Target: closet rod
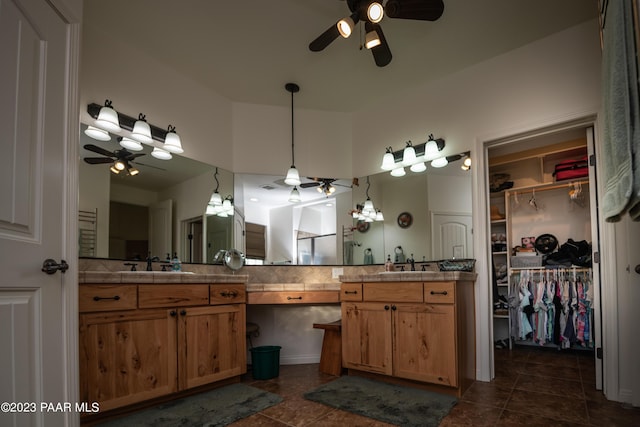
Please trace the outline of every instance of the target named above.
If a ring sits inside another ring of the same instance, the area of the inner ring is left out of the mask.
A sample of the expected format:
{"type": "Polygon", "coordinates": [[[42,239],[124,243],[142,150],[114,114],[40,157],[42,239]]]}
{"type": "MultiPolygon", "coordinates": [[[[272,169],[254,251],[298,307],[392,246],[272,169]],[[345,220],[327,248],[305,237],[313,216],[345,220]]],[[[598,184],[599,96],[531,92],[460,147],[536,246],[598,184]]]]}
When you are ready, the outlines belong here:
{"type": "Polygon", "coordinates": [[[564,183],[560,184],[551,185],[547,184],[542,184],[537,186],[533,186],[516,188],[508,190],[509,194],[513,193],[517,193],[521,194],[536,191],[544,191],[565,188],[570,189],[574,184],[583,185],[588,185],[590,180],[582,180],[580,181],[568,181],[564,183]]]}

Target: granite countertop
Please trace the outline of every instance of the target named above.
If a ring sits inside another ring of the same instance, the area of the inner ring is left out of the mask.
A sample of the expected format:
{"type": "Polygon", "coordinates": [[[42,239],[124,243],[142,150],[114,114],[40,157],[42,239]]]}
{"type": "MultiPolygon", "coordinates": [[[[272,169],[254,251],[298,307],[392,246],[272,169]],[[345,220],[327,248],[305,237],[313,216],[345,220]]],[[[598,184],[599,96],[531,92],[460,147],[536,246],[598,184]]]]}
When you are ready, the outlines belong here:
{"type": "Polygon", "coordinates": [[[438,271],[402,271],[398,272],[384,272],[375,274],[355,275],[343,275],[338,278],[342,282],[387,282],[410,281],[420,281],[424,282],[433,281],[475,281],[477,276],[476,272],[446,271],[442,272],[438,271]]]}
{"type": "Polygon", "coordinates": [[[188,284],[205,283],[210,284],[223,283],[227,284],[234,283],[244,284],[248,282],[248,275],[236,274],[206,274],[181,272],[141,271],[112,272],[106,271],[81,271],[79,274],[79,283],[82,284],[88,283],[93,284],[120,284],[124,283],[141,284],[147,284],[151,283],[160,284],[164,283],[171,284],[188,284]]]}

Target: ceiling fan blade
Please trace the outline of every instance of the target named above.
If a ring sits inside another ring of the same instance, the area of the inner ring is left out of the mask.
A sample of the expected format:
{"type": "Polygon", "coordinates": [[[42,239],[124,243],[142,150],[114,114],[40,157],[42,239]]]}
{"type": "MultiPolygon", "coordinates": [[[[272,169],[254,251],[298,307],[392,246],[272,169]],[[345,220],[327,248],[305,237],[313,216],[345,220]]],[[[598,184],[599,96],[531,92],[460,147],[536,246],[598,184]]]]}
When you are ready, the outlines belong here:
{"type": "Polygon", "coordinates": [[[147,164],[136,162],[130,162],[133,164],[140,166],[142,166],[159,170],[164,171],[166,171],[166,169],[159,167],[147,164]]]}
{"type": "Polygon", "coordinates": [[[306,182],[308,183],[303,183],[298,186],[302,188],[307,188],[314,187],[318,186],[322,184],[321,182],[306,182]]]}
{"type": "Polygon", "coordinates": [[[385,6],[385,12],[388,17],[393,18],[408,19],[434,21],[440,18],[444,10],[444,5],[443,0],[389,0],[385,6]]]}
{"type": "Polygon", "coordinates": [[[84,147],[86,149],[93,152],[107,156],[112,157],[114,156],[114,153],[95,145],[91,144],[85,144],[84,147]]]}
{"type": "Polygon", "coordinates": [[[144,156],[146,154],[144,153],[128,153],[124,158],[129,161],[133,160],[138,157],[144,156]]]}
{"type": "Polygon", "coordinates": [[[383,67],[387,65],[391,62],[392,58],[392,54],[383,32],[381,26],[377,24],[372,24],[367,22],[371,27],[373,29],[377,32],[379,39],[380,37],[381,44],[370,49],[374,58],[375,63],[379,67],[383,67]]]}
{"type": "Polygon", "coordinates": [[[309,44],[309,50],[316,52],[321,51],[325,48],[337,38],[340,34],[336,24],[334,24],[309,44]]]}
{"type": "Polygon", "coordinates": [[[83,159],[85,162],[91,164],[99,164],[112,163],[115,161],[111,158],[101,157],[100,158],[94,157],[88,157],[83,159]]]}

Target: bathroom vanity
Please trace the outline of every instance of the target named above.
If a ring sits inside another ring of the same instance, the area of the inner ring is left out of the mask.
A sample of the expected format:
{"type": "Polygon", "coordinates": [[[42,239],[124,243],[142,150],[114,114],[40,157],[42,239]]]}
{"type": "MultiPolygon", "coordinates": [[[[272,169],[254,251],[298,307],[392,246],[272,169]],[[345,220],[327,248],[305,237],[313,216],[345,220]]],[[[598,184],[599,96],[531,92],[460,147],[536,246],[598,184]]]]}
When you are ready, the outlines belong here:
{"type": "Polygon", "coordinates": [[[474,286],[476,274],[468,272],[394,272],[355,276],[341,276],[342,346],[342,366],[348,369],[349,374],[369,376],[393,382],[409,382],[426,388],[460,397],[476,378],[474,286]]]}
{"type": "Polygon", "coordinates": [[[99,402],[101,412],[226,381],[239,381],[240,375],[246,372],[246,275],[200,274],[161,272],[81,272],[79,289],[80,329],[80,400],[86,402],[99,402]]]}

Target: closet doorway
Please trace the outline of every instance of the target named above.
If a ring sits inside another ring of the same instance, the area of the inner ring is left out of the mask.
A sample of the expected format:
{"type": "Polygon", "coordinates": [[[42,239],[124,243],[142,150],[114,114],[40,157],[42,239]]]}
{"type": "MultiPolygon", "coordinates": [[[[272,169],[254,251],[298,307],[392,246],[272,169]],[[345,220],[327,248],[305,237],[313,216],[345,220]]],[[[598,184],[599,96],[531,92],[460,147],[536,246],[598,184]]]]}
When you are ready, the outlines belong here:
{"type": "Polygon", "coordinates": [[[486,161],[485,179],[488,184],[487,201],[488,258],[493,348],[526,346],[547,347],[551,351],[579,351],[592,354],[596,370],[596,389],[602,389],[602,360],[598,353],[601,346],[600,279],[598,256],[597,188],[594,155],[594,119],[561,125],[483,143],[486,161]]]}

